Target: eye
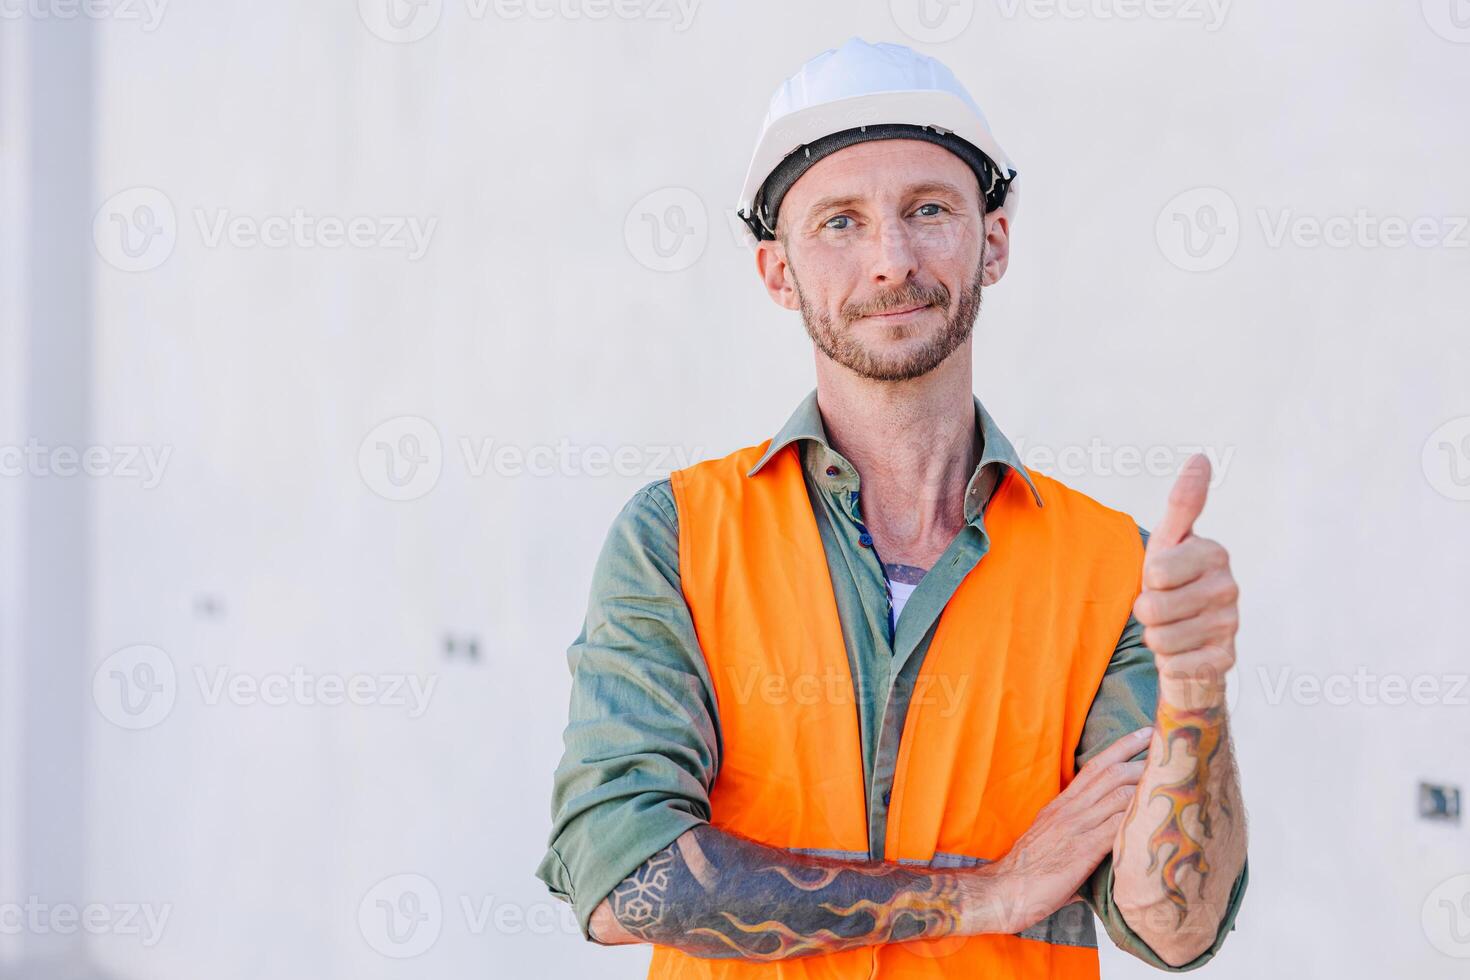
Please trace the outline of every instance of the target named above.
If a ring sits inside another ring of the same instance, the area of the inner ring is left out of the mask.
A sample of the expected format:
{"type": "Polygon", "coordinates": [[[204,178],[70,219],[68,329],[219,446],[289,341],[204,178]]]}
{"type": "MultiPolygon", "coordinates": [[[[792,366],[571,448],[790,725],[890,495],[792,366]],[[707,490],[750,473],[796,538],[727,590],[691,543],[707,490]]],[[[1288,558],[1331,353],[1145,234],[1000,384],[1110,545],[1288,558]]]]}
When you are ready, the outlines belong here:
{"type": "Polygon", "coordinates": [[[824,223],[824,227],[833,230],[845,230],[849,225],[834,225],[834,222],[850,222],[851,219],[846,215],[836,215],[829,219],[824,223]]]}
{"type": "Polygon", "coordinates": [[[936,216],[945,209],[941,204],[931,202],[920,206],[916,213],[926,217],[936,216]]]}

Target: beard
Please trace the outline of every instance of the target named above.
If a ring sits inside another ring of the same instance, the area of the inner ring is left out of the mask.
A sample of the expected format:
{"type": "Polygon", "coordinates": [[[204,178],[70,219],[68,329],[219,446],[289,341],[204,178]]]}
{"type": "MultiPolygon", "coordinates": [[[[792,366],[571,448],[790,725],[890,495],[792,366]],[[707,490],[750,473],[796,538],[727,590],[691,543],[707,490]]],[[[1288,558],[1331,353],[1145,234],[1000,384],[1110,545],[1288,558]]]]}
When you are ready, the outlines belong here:
{"type": "MultiPolygon", "coordinates": [[[[969,339],[980,308],[984,262],[983,254],[971,282],[963,288],[959,301],[940,329],[916,348],[894,353],[881,353],[870,349],[852,330],[853,323],[861,317],[921,305],[931,306],[943,312],[949,307],[950,291],[942,285],[922,287],[912,282],[899,290],[866,304],[850,304],[840,310],[841,328],[835,325],[830,315],[809,305],[792,268],[792,274],[806,331],[819,350],[834,361],[866,379],[889,382],[905,381],[920,377],[935,369],[969,339]]],[[[896,341],[915,328],[911,325],[895,325],[890,336],[896,341]]]]}

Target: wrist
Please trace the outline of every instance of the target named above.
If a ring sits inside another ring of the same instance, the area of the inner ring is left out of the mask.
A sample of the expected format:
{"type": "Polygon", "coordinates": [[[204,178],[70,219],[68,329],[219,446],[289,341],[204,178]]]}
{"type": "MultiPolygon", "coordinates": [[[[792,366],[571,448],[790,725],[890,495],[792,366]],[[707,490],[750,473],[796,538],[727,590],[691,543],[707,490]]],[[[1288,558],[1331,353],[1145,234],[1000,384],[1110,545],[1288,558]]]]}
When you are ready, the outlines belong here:
{"type": "Polygon", "coordinates": [[[1024,927],[1015,925],[1019,918],[1018,913],[1024,906],[1023,890],[1019,875],[1007,870],[1001,862],[995,862],[961,872],[959,883],[959,930],[962,935],[1003,934],[1013,933],[1024,927]]]}
{"type": "Polygon", "coordinates": [[[1225,707],[1227,692],[1224,678],[1182,677],[1172,677],[1161,671],[1159,676],[1158,697],[1160,703],[1185,711],[1205,711],[1225,707]]]}

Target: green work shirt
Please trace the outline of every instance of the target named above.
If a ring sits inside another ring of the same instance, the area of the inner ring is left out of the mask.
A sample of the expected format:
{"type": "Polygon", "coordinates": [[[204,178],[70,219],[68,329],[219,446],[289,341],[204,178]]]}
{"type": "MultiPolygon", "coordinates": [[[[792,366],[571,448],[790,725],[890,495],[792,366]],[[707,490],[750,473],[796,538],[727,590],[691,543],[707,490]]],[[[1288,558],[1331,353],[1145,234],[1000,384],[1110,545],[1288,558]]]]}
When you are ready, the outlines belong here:
{"type": "MultiPolygon", "coordinates": [[[[717,776],[721,731],[712,683],[680,585],[677,509],[668,479],[641,488],[615,518],[596,565],[584,627],[567,652],[573,682],[563,758],[554,775],[550,845],[537,873],[556,897],[572,902],[585,937],[593,910],[620,881],[686,831],[710,820],[709,792],[717,776]]],[[[809,497],[824,546],[854,685],[861,732],[871,860],[884,860],[887,812],[903,725],[918,674],[941,613],[961,582],[989,550],[984,509],[1007,467],[1025,480],[1038,507],[1045,504],[1016,452],[977,398],[975,408],[980,460],[965,493],[965,526],[923,577],[894,622],[888,582],[861,515],[857,469],[829,445],[813,390],[774,438],[751,476],[785,445],[799,443],[809,497]]],[[[1079,767],[1120,736],[1154,722],[1158,674],[1140,624],[1130,615],[1088,714],[1076,753],[1079,767]]],[[[1168,967],[1126,923],[1112,898],[1113,861],[1109,854],[1085,883],[1082,893],[1116,945],[1160,969],[1190,970],[1211,959],[1232,927],[1248,880],[1243,866],[1211,949],[1179,968],[1168,967]]],[[[1054,941],[1093,945],[1095,933],[1088,916],[1084,935],[1051,936],[1054,941]]]]}

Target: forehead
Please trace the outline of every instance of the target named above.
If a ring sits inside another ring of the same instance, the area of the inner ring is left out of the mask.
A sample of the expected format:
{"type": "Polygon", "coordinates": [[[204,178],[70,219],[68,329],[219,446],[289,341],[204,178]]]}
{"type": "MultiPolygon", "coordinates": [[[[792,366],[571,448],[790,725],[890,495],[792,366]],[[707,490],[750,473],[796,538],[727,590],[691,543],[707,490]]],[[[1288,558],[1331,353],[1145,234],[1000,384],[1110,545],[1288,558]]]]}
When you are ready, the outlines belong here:
{"type": "Polygon", "coordinates": [[[979,181],[969,166],[955,154],[938,145],[915,139],[887,139],[862,142],[844,148],[820,160],[801,175],[782,199],[780,212],[795,215],[819,200],[836,195],[876,201],[902,196],[909,188],[937,182],[948,183],[963,190],[975,205],[979,203],[979,181]]]}

